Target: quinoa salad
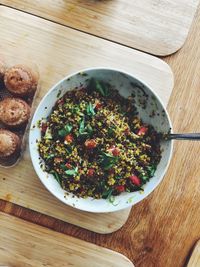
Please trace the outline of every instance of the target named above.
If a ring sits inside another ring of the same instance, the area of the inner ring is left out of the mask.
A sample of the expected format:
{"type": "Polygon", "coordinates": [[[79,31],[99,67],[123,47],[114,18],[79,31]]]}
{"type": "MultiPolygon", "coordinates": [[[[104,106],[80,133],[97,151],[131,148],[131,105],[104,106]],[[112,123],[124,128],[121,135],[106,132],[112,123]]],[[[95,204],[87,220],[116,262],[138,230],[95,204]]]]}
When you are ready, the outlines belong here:
{"type": "Polygon", "coordinates": [[[39,126],[41,129],[41,140],[38,141],[38,149],[45,171],[52,174],[63,189],[79,197],[85,198],[90,197],[97,199],[103,198],[107,199],[125,192],[143,191],[143,185],[146,184],[153,175],[161,158],[160,139],[160,134],[150,125],[145,124],[139,117],[134,102],[134,95],[127,98],[122,97],[117,90],[102,81],[90,79],[87,87],[81,86],[65,93],[65,95],[58,100],[47,119],[40,121],[39,126]]]}

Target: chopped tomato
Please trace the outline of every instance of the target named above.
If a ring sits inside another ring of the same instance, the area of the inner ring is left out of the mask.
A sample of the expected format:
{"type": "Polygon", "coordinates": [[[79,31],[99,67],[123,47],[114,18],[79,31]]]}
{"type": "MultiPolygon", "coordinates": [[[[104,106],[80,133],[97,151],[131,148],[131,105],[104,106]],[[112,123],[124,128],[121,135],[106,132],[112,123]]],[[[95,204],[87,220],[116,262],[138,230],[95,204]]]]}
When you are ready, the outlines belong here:
{"type": "Polygon", "coordinates": [[[125,186],[123,185],[120,185],[116,186],[117,191],[120,192],[124,192],[125,190],[125,186]]]}
{"type": "Polygon", "coordinates": [[[69,143],[72,143],[73,142],[73,138],[72,134],[69,134],[65,136],[65,141],[69,143]]]}
{"type": "Polygon", "coordinates": [[[97,145],[96,141],[94,140],[96,139],[89,139],[91,140],[86,140],[85,143],[85,147],[88,149],[92,149],[96,147],[97,145]]]}
{"type": "Polygon", "coordinates": [[[134,185],[139,186],[141,185],[141,181],[140,178],[139,178],[135,175],[130,176],[129,178],[134,185]]]}
{"type": "Polygon", "coordinates": [[[97,102],[95,107],[97,110],[101,108],[102,107],[102,103],[98,102],[97,102]]]}
{"type": "Polygon", "coordinates": [[[148,129],[147,127],[143,126],[142,126],[137,133],[137,135],[142,136],[140,135],[145,135],[148,129]]]}
{"type": "Polygon", "coordinates": [[[42,122],[44,123],[41,124],[41,129],[42,133],[45,133],[47,129],[47,123],[42,122]]]}
{"type": "Polygon", "coordinates": [[[73,166],[69,163],[66,163],[65,166],[69,169],[73,168],[71,167],[73,166]]]}
{"type": "Polygon", "coordinates": [[[88,170],[87,175],[89,176],[93,176],[95,172],[95,170],[91,168],[89,169],[88,170]]]}
{"type": "Polygon", "coordinates": [[[119,156],[120,153],[120,149],[117,147],[113,146],[109,149],[108,150],[109,152],[113,154],[113,156],[119,156]]]}

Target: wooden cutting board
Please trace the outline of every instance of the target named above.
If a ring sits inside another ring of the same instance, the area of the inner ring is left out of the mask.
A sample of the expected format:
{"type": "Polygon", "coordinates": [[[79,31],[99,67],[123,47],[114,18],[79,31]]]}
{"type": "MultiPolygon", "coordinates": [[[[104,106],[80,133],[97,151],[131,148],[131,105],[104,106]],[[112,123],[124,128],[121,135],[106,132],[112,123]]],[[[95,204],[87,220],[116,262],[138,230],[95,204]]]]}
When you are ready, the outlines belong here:
{"type": "MultiPolygon", "coordinates": [[[[123,69],[142,79],[153,88],[160,96],[164,104],[167,105],[173,86],[173,76],[170,67],[162,61],[149,55],[85,34],[22,12],[17,11],[6,7],[0,6],[0,19],[1,23],[0,38],[0,50],[9,63],[19,63],[26,58],[38,65],[41,78],[41,89],[38,95],[37,103],[54,83],[68,74],[83,68],[98,66],[109,66],[123,69]]],[[[23,158],[17,166],[10,169],[6,169],[0,168],[0,198],[31,209],[54,217],[63,221],[71,223],[98,233],[110,233],[117,230],[124,225],[129,215],[130,209],[125,210],[109,214],[95,214],[79,211],[64,204],[59,201],[48,192],[40,182],[33,169],[30,159],[28,147],[23,158]]]]}
{"type": "Polygon", "coordinates": [[[170,54],[178,50],[184,43],[188,34],[199,0],[114,0],[91,0],[87,1],[83,0],[70,0],[66,1],[54,0],[37,1],[23,0],[0,0],[0,3],[31,13],[79,30],[85,32],[105,38],[121,44],[157,55],[165,55],[170,54]]]}
{"type": "Polygon", "coordinates": [[[200,265],[200,239],[196,244],[193,251],[191,256],[187,265],[187,267],[199,267],[200,265]]]}
{"type": "Polygon", "coordinates": [[[65,267],[69,266],[80,267],[86,266],[93,267],[134,267],[132,263],[127,258],[121,254],[75,238],[61,234],[37,225],[25,221],[20,219],[0,212],[0,266],[5,265],[12,267],[65,267]]]}

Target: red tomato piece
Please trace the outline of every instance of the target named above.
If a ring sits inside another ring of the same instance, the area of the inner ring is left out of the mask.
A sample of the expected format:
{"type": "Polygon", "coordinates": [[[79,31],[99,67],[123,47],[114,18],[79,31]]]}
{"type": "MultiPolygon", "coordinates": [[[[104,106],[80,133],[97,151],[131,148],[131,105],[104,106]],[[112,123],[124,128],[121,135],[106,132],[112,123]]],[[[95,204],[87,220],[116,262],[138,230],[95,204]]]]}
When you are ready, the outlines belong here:
{"type": "Polygon", "coordinates": [[[102,103],[98,102],[97,103],[95,107],[98,111],[102,106],[102,103]]]}
{"type": "Polygon", "coordinates": [[[116,186],[117,191],[120,192],[124,192],[125,190],[125,186],[123,185],[120,185],[116,186]]]}
{"type": "Polygon", "coordinates": [[[96,139],[89,139],[91,140],[86,140],[85,143],[85,147],[88,149],[92,149],[96,147],[97,145],[96,141],[94,140],[96,139]]]}
{"type": "Polygon", "coordinates": [[[91,168],[89,169],[88,170],[87,175],[89,176],[93,176],[95,172],[95,170],[91,168]]]}
{"type": "Polygon", "coordinates": [[[73,142],[73,138],[72,134],[69,134],[65,136],[65,141],[69,143],[72,143],[73,142]]]}
{"type": "Polygon", "coordinates": [[[69,163],[66,163],[65,166],[69,169],[73,168],[71,167],[73,166],[69,163]]]}
{"type": "Polygon", "coordinates": [[[137,135],[142,136],[140,135],[145,135],[148,129],[147,127],[143,126],[142,126],[137,133],[137,135]]]}
{"type": "Polygon", "coordinates": [[[108,150],[109,152],[113,154],[113,156],[119,156],[120,153],[120,149],[117,147],[113,146],[109,149],[108,150]]]}
{"type": "Polygon", "coordinates": [[[141,185],[141,181],[140,178],[139,178],[135,175],[130,176],[129,178],[134,185],[139,186],[141,185]]]}

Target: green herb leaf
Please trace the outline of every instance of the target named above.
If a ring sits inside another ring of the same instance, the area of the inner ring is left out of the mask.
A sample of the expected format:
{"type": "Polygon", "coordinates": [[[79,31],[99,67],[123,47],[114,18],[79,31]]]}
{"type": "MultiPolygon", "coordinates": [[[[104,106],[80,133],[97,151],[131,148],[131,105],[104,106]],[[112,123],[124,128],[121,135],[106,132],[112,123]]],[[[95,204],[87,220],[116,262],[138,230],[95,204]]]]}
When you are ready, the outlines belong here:
{"type": "Polygon", "coordinates": [[[85,127],[85,120],[84,117],[80,123],[79,128],[79,133],[82,134],[83,134],[85,127]]]}
{"type": "Polygon", "coordinates": [[[59,136],[63,137],[70,133],[73,127],[69,124],[66,124],[63,129],[59,130],[58,133],[59,136]]]}
{"type": "Polygon", "coordinates": [[[106,190],[102,193],[102,198],[106,199],[110,197],[112,194],[113,190],[114,189],[110,188],[106,190]]]}
{"type": "Polygon", "coordinates": [[[109,127],[108,130],[108,135],[111,137],[113,137],[115,133],[114,129],[116,128],[113,127],[109,127]]]}
{"type": "Polygon", "coordinates": [[[58,135],[61,137],[67,136],[66,135],[66,130],[64,129],[62,129],[58,131],[58,135]]]}
{"type": "Polygon", "coordinates": [[[147,167],[148,171],[148,174],[151,176],[149,177],[153,177],[153,176],[156,170],[156,166],[152,165],[154,166],[151,166],[147,167]]]}
{"type": "Polygon", "coordinates": [[[68,135],[71,131],[73,127],[71,126],[73,125],[66,124],[64,127],[64,128],[66,131],[68,135]]]}
{"type": "Polygon", "coordinates": [[[99,157],[102,159],[100,159],[102,167],[106,170],[108,170],[112,168],[118,161],[118,157],[116,157],[108,153],[104,153],[99,157]]]}
{"type": "Polygon", "coordinates": [[[87,128],[87,131],[89,135],[92,135],[93,131],[93,128],[88,124],[86,128],[87,128]]]}
{"type": "Polygon", "coordinates": [[[55,157],[55,154],[49,154],[46,158],[47,160],[55,157]]]}
{"type": "Polygon", "coordinates": [[[91,102],[90,101],[86,108],[87,114],[87,115],[92,116],[96,115],[95,114],[95,112],[93,106],[91,102]]]}
{"type": "Polygon", "coordinates": [[[120,203],[119,202],[114,204],[115,200],[115,196],[114,196],[111,194],[108,198],[109,202],[114,206],[116,206],[120,203]]]}
{"type": "Polygon", "coordinates": [[[78,105],[74,105],[71,110],[72,113],[74,114],[78,114],[80,111],[80,109],[78,105]]]}
{"type": "Polygon", "coordinates": [[[57,182],[61,185],[61,181],[62,181],[60,176],[56,171],[52,170],[50,173],[53,175],[57,182]]]}
{"type": "Polygon", "coordinates": [[[101,83],[100,82],[96,80],[95,83],[96,89],[95,87],[96,91],[97,91],[103,96],[105,96],[105,92],[103,87],[101,83]]]}
{"type": "Polygon", "coordinates": [[[52,139],[53,138],[52,135],[51,131],[49,127],[47,127],[45,134],[44,139],[52,139]]]}
{"type": "Polygon", "coordinates": [[[102,81],[95,80],[93,77],[92,79],[90,79],[88,86],[89,91],[91,91],[91,92],[95,90],[95,91],[99,92],[102,96],[108,96],[110,95],[109,84],[107,84],[102,81]]]}
{"type": "Polygon", "coordinates": [[[93,129],[92,128],[89,124],[85,127],[85,119],[83,118],[84,119],[80,122],[79,129],[79,134],[83,136],[84,135],[91,135],[93,133],[93,129]]]}
{"type": "Polygon", "coordinates": [[[75,176],[78,172],[78,167],[77,167],[74,169],[66,170],[65,173],[66,174],[70,176],[75,176]]]}

